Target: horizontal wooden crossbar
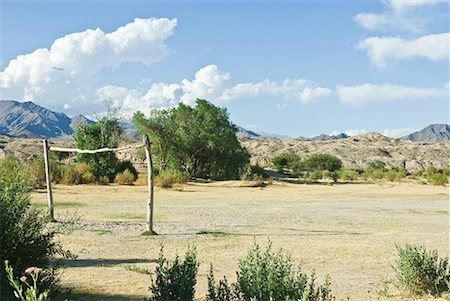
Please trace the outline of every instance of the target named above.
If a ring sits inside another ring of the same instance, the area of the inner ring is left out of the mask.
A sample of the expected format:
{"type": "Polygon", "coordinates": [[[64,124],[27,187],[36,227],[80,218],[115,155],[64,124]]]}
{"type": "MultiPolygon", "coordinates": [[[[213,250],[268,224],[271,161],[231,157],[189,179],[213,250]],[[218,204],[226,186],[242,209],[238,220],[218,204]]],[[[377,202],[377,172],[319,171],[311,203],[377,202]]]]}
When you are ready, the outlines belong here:
{"type": "Polygon", "coordinates": [[[134,145],[126,146],[119,148],[104,148],[93,150],[89,150],[74,148],[51,147],[49,147],[49,150],[59,152],[70,152],[83,153],[92,154],[106,152],[118,152],[130,149],[138,148],[143,147],[146,145],[144,144],[137,144],[139,145],[134,145]]]}

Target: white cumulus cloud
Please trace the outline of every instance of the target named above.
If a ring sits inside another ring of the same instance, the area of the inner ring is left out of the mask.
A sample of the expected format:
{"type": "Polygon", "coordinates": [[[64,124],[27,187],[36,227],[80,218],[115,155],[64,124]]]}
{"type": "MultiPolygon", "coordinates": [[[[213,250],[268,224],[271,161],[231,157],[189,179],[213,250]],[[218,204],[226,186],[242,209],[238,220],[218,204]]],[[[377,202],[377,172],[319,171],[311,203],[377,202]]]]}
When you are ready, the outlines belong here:
{"type": "Polygon", "coordinates": [[[411,87],[387,84],[361,84],[363,85],[349,86],[337,86],[336,91],[338,97],[342,103],[354,105],[360,105],[368,103],[386,102],[393,101],[418,100],[424,100],[449,97],[449,90],[447,84],[440,88],[423,88],[411,87]]]}
{"type": "Polygon", "coordinates": [[[368,54],[371,60],[376,66],[383,67],[390,61],[396,61],[415,58],[425,58],[432,61],[448,61],[449,57],[449,53],[450,33],[443,33],[427,35],[416,39],[408,40],[395,37],[372,37],[358,43],[358,48],[365,50],[368,54]]]}
{"type": "Polygon", "coordinates": [[[138,110],[147,113],[156,108],[167,108],[175,106],[180,102],[190,105],[194,104],[196,98],[203,98],[215,103],[223,104],[225,102],[233,100],[262,97],[287,100],[296,100],[304,103],[316,101],[321,98],[332,94],[331,89],[317,86],[314,82],[303,79],[286,79],[280,84],[267,79],[263,81],[255,83],[242,83],[232,84],[230,74],[219,69],[218,65],[207,65],[196,72],[192,80],[184,79],[179,83],[160,83],[154,84],[146,91],[115,86],[108,85],[101,88],[96,91],[97,97],[101,99],[108,99],[116,105],[121,107],[124,114],[129,115],[138,110]]]}
{"type": "Polygon", "coordinates": [[[125,25],[110,33],[106,33],[99,28],[70,34],[55,40],[49,48],[38,49],[29,54],[19,56],[12,60],[0,74],[0,94],[5,98],[23,100],[34,100],[41,104],[57,108],[82,107],[87,101],[92,102],[95,91],[95,84],[96,76],[103,68],[114,68],[125,62],[137,62],[148,65],[160,60],[168,53],[165,40],[172,35],[177,23],[176,19],[150,19],[136,19],[131,23],[125,25]]]}

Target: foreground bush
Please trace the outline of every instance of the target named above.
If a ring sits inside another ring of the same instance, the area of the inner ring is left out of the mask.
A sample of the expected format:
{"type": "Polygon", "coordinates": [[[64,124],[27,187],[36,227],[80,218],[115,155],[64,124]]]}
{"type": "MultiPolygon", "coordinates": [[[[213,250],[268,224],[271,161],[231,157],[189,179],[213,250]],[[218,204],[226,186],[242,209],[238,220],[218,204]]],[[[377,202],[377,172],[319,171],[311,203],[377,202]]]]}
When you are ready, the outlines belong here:
{"type": "MultiPolygon", "coordinates": [[[[54,240],[55,232],[46,227],[46,217],[40,212],[30,207],[29,192],[32,186],[27,170],[20,161],[9,156],[0,161],[0,258],[1,270],[4,271],[4,263],[7,259],[15,271],[23,271],[30,266],[39,266],[47,269],[41,278],[48,286],[54,282],[54,267],[52,263],[55,255],[67,255],[62,249],[60,245],[54,240]]],[[[12,293],[8,288],[6,275],[2,271],[1,276],[1,299],[9,300],[13,298],[12,293]]]]}
{"type": "Polygon", "coordinates": [[[446,292],[450,292],[450,275],[448,258],[439,258],[438,254],[436,250],[429,251],[422,246],[418,246],[407,244],[403,247],[397,247],[398,257],[394,264],[394,268],[396,272],[397,282],[397,286],[401,289],[412,295],[432,294],[436,296],[446,292]]]}
{"type": "Polygon", "coordinates": [[[167,260],[164,256],[163,249],[161,247],[160,255],[157,264],[155,275],[156,279],[152,279],[150,290],[152,294],[150,300],[159,301],[176,300],[185,301],[194,299],[196,279],[199,264],[196,258],[196,250],[192,248],[187,251],[183,260],[180,260],[179,256],[177,255],[174,262],[170,263],[167,260]]]}
{"type": "Polygon", "coordinates": [[[261,251],[259,245],[254,243],[244,259],[239,262],[239,270],[237,273],[237,282],[229,286],[226,277],[216,285],[212,268],[208,277],[208,292],[206,297],[208,301],[236,300],[256,300],[260,301],[279,300],[293,301],[295,300],[324,301],[333,300],[330,287],[331,283],[329,277],[326,278],[325,284],[321,285],[316,284],[316,278],[313,272],[310,277],[301,272],[301,267],[295,268],[289,256],[284,256],[281,250],[273,253],[270,241],[265,250],[261,251]]]}
{"type": "Polygon", "coordinates": [[[155,178],[155,185],[160,187],[167,188],[172,188],[175,184],[179,184],[186,183],[187,181],[187,176],[183,173],[179,171],[173,170],[166,170],[168,171],[163,171],[158,174],[155,178]]]}

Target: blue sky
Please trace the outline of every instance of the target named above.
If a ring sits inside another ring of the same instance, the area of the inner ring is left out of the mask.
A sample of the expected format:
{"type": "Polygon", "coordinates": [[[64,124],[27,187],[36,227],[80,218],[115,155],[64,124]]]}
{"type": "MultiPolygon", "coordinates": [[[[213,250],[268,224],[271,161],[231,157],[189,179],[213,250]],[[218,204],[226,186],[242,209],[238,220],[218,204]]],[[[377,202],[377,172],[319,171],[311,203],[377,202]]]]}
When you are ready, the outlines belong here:
{"type": "Polygon", "coordinates": [[[148,112],[152,109],[176,106],[180,101],[191,105],[196,97],[203,98],[228,109],[232,122],[252,130],[284,134],[292,137],[341,132],[352,134],[374,131],[397,137],[422,128],[431,123],[449,123],[449,3],[444,1],[400,0],[366,1],[10,1],[0,0],[1,18],[0,99],[32,100],[41,105],[70,115],[100,113],[105,109],[103,101],[107,99],[122,108],[123,115],[128,116],[137,110],[148,112]]]}

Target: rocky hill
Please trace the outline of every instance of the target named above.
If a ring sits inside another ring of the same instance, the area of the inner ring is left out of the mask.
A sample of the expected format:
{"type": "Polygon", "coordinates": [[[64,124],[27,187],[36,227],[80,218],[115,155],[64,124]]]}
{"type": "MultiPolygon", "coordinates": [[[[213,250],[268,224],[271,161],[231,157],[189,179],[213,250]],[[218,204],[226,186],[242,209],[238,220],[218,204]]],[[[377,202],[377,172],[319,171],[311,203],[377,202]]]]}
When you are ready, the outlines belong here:
{"type": "Polygon", "coordinates": [[[432,165],[438,168],[448,167],[450,154],[450,142],[415,142],[398,139],[389,138],[377,133],[368,133],[368,134],[341,139],[321,141],[304,141],[294,140],[282,141],[277,139],[265,138],[241,139],[242,145],[248,149],[252,156],[251,161],[253,164],[270,165],[271,158],[276,155],[285,152],[297,153],[302,158],[307,158],[313,154],[322,153],[326,153],[334,155],[340,158],[343,162],[344,167],[362,169],[367,167],[369,163],[375,160],[381,160],[391,167],[404,167],[411,171],[421,169],[432,165]]]}
{"type": "Polygon", "coordinates": [[[450,125],[446,124],[432,124],[419,131],[415,132],[411,134],[401,138],[401,139],[413,141],[429,141],[433,142],[440,141],[450,141],[450,125]]]}
{"type": "Polygon", "coordinates": [[[19,102],[11,100],[0,100],[0,135],[4,135],[12,137],[29,138],[35,138],[39,137],[54,138],[69,136],[73,134],[75,128],[81,124],[94,123],[81,115],[71,118],[64,114],[52,111],[35,104],[31,101],[25,102],[19,102]]]}

